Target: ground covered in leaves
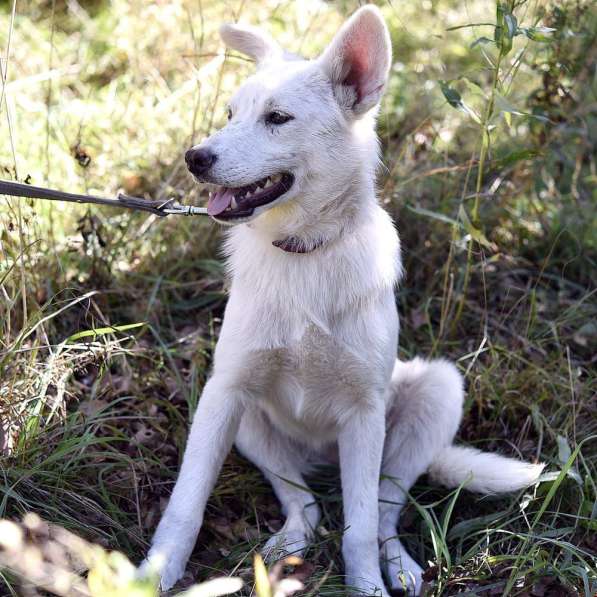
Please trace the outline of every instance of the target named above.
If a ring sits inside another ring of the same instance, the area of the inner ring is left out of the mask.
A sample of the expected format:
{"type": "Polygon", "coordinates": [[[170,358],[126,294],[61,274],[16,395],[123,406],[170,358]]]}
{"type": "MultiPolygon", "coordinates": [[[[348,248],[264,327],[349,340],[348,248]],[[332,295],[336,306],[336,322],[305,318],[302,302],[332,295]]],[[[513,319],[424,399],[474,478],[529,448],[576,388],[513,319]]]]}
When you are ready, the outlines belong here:
{"type": "MultiPolygon", "coordinates": [[[[425,575],[430,595],[590,595],[595,592],[596,516],[596,235],[595,93],[596,17],[590,2],[503,4],[518,26],[508,41],[493,2],[423,1],[402,5],[380,2],[392,30],[395,63],[379,121],[383,150],[380,199],[395,218],[402,238],[406,277],[396,293],[402,319],[400,357],[443,356],[456,360],[467,382],[466,415],[459,436],[460,442],[548,464],[540,486],[503,499],[439,489],[420,479],[401,520],[401,533],[413,557],[427,567],[425,575]]],[[[31,511],[109,549],[119,549],[136,563],[143,556],[176,477],[189,424],[209,369],[226,299],[226,278],[217,248],[221,232],[211,223],[0,198],[0,517],[16,519],[31,511]]],[[[224,122],[226,97],[253,66],[236,55],[226,57],[215,33],[220,22],[236,18],[263,24],[291,50],[315,56],[357,2],[235,2],[229,8],[215,2],[42,1],[33,5],[0,3],[0,69],[3,73],[0,112],[0,166],[3,176],[68,190],[109,194],[119,189],[153,198],[175,196],[197,204],[206,198],[184,173],[183,150],[224,122]]],[[[253,580],[253,553],[283,522],[276,500],[261,475],[233,451],[222,472],[184,582],[232,573],[253,580]]],[[[309,479],[323,509],[322,523],[301,573],[306,595],[342,595],[341,506],[337,470],[323,468],[309,479]]],[[[19,594],[19,581],[9,573],[0,572],[0,594],[19,594]]]]}

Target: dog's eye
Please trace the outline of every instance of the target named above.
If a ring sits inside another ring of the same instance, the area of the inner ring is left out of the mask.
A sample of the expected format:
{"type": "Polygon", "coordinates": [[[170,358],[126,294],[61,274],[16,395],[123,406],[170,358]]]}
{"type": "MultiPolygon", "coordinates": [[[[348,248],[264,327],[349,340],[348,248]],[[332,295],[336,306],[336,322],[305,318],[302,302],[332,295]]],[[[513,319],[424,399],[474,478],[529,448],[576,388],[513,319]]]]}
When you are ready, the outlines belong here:
{"type": "Polygon", "coordinates": [[[293,119],[294,117],[285,113],[278,111],[273,111],[266,114],[265,119],[265,123],[272,125],[281,125],[293,119]]]}
{"type": "Polygon", "coordinates": [[[227,119],[230,121],[232,118],[232,110],[229,106],[227,109],[227,119]]]}

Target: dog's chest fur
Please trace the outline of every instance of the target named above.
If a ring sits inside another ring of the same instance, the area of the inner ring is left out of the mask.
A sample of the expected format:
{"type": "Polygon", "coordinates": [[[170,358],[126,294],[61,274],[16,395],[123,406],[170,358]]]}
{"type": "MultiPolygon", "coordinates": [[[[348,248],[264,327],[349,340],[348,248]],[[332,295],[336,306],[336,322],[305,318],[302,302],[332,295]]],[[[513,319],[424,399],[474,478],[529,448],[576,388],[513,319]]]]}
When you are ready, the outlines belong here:
{"type": "Polygon", "coordinates": [[[359,226],[333,243],[306,255],[287,254],[271,245],[271,240],[247,228],[234,230],[229,242],[232,288],[215,356],[215,371],[222,371],[231,386],[245,394],[246,399],[266,412],[271,422],[288,434],[313,444],[333,441],[344,421],[373,399],[372,388],[386,388],[392,368],[397,339],[397,321],[393,289],[400,270],[399,245],[396,232],[386,213],[372,204],[359,226]]]}
{"type": "Polygon", "coordinates": [[[302,338],[287,347],[256,351],[250,355],[247,364],[244,386],[257,406],[265,411],[274,424],[300,440],[307,434],[310,440],[328,441],[335,436],[341,417],[347,416],[350,411],[367,399],[371,373],[365,360],[324,330],[312,323],[306,327],[302,338]]]}

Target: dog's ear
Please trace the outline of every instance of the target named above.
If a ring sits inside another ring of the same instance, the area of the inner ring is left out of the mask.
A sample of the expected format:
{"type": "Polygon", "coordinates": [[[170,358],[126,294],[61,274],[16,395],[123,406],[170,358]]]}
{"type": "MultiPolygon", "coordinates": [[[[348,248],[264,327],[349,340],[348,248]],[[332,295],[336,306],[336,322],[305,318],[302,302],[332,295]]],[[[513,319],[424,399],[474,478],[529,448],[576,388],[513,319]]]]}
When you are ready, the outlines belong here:
{"type": "Polygon", "coordinates": [[[220,27],[220,35],[226,46],[250,57],[259,65],[266,61],[281,57],[283,52],[279,45],[266,33],[257,28],[247,25],[229,24],[225,24],[220,27]]]}
{"type": "Polygon", "coordinates": [[[366,5],[355,12],[352,16],[342,27],[319,59],[322,67],[333,83],[335,95],[342,106],[348,109],[356,116],[360,116],[378,104],[383,94],[391,63],[391,42],[388,30],[382,15],[378,8],[373,5],[366,5]]]}

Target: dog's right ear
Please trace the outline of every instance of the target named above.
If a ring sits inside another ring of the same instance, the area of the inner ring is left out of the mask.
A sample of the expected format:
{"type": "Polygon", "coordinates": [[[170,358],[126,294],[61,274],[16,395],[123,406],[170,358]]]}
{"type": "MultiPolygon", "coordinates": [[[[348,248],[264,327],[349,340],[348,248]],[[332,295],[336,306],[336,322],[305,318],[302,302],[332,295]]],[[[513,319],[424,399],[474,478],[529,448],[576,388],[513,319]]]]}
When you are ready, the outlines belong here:
{"type": "Polygon", "coordinates": [[[258,66],[267,61],[281,57],[283,52],[279,45],[266,33],[257,28],[251,26],[234,24],[225,24],[220,27],[220,35],[226,46],[248,56],[254,60],[258,66]]]}
{"type": "Polygon", "coordinates": [[[381,12],[375,5],[367,4],[356,11],[342,27],[319,59],[322,68],[331,80],[336,97],[341,105],[357,117],[374,108],[380,101],[387,82],[391,61],[391,42],[389,33],[381,12]]]}

